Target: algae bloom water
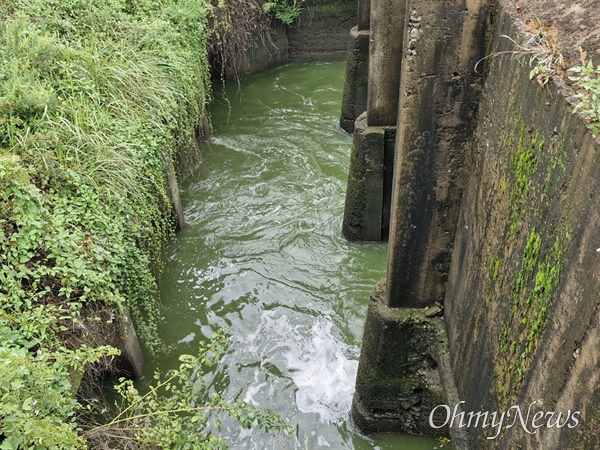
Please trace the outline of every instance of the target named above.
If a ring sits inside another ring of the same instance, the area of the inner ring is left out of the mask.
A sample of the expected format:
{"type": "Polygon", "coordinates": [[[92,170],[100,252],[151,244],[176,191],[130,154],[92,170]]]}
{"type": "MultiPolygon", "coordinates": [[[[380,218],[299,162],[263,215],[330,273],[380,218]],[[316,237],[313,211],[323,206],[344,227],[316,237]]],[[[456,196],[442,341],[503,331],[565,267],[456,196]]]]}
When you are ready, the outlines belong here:
{"type": "Polygon", "coordinates": [[[147,363],[147,373],[176,366],[179,353],[194,353],[200,341],[208,339],[217,328],[224,327],[231,333],[232,345],[215,373],[207,374],[211,386],[230,402],[239,399],[274,410],[296,427],[297,437],[274,436],[256,429],[244,430],[234,421],[225,421],[222,432],[231,449],[432,449],[436,440],[387,436],[363,437],[353,426],[349,418],[363,327],[370,290],[385,273],[387,245],[347,243],[340,234],[351,142],[351,138],[338,128],[344,63],[294,63],[249,77],[226,87],[226,100],[216,100],[210,110],[214,131],[211,143],[203,149],[203,166],[181,188],[187,225],[169,247],[168,263],[161,281],[162,308],[165,319],[161,329],[164,340],[178,350],[171,356],[147,363]]]}

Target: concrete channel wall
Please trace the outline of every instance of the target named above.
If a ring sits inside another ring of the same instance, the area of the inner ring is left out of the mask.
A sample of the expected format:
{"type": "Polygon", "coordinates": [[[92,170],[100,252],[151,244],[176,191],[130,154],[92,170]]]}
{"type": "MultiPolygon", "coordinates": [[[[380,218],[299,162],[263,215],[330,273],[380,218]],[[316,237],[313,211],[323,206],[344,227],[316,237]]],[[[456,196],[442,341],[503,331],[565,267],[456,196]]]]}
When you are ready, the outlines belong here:
{"type": "MultiPolygon", "coordinates": [[[[600,353],[600,210],[600,145],[554,84],[543,87],[530,78],[528,59],[499,53],[489,59],[489,72],[480,108],[469,181],[464,192],[445,301],[445,315],[454,377],[466,411],[504,410],[520,404],[525,412],[533,403],[530,413],[580,411],[580,424],[574,428],[543,427],[530,435],[520,426],[511,427],[494,440],[484,439],[484,435],[493,436],[490,430],[474,429],[474,448],[509,448],[586,449],[599,447],[600,353]]],[[[501,7],[496,14],[492,53],[513,50],[512,43],[505,36],[519,37],[518,23],[501,7]]]]}
{"type": "Polygon", "coordinates": [[[306,60],[327,61],[345,59],[348,46],[348,33],[351,27],[357,23],[357,11],[356,0],[305,0],[297,2],[302,6],[303,10],[301,14],[292,25],[287,28],[287,34],[289,42],[289,57],[290,61],[306,60]]]}
{"type": "Polygon", "coordinates": [[[262,71],[292,61],[321,61],[342,60],[346,58],[348,43],[348,31],[357,20],[356,0],[306,0],[299,3],[303,9],[300,15],[291,25],[287,26],[276,20],[272,22],[270,40],[257,38],[252,48],[242,54],[226,68],[226,77],[229,79],[262,71]]]}
{"type": "MultiPolygon", "coordinates": [[[[509,448],[586,449],[600,447],[600,175],[600,144],[566,98],[571,92],[560,80],[543,85],[531,74],[531,54],[514,44],[525,41],[522,19],[509,1],[462,0],[458,1],[404,0],[402,57],[398,63],[394,56],[385,56],[382,67],[400,69],[398,109],[387,118],[396,118],[392,194],[387,195],[382,181],[390,167],[381,162],[387,146],[369,128],[370,101],[364,102],[366,111],[356,114],[354,144],[348,190],[345,227],[358,232],[346,236],[354,240],[377,240],[384,237],[372,229],[386,226],[381,212],[390,207],[388,279],[376,285],[368,310],[352,414],[357,424],[367,432],[392,431],[434,435],[451,434],[456,448],[509,448]],[[524,418],[509,428],[457,421],[448,431],[443,408],[435,408],[436,401],[471,416],[479,412],[510,412],[503,426],[513,423],[518,407],[524,418]]],[[[392,8],[385,17],[396,15],[398,6],[391,0],[371,0],[368,36],[375,40],[378,21],[373,13],[378,7],[392,8]]],[[[353,29],[348,61],[375,57],[357,54],[360,27],[353,29]]],[[[356,70],[348,70],[346,85],[365,83],[356,70]]],[[[368,69],[369,84],[382,75],[372,62],[368,69]]],[[[345,96],[356,97],[356,90],[345,87],[345,96]]],[[[342,111],[342,123],[349,121],[348,108],[342,111]]],[[[395,45],[397,33],[391,33],[389,46],[395,45]]]]}

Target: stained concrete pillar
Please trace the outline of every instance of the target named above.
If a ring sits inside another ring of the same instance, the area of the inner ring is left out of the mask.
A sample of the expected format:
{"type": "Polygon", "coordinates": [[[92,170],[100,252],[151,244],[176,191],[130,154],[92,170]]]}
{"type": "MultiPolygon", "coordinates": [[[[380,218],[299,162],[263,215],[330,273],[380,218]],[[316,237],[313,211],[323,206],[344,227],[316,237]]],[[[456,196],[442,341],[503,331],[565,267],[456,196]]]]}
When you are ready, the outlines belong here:
{"type": "MultiPolygon", "coordinates": [[[[366,85],[354,86],[356,94],[359,90],[363,96],[364,88],[368,86],[368,94],[360,101],[365,101],[366,115],[359,115],[354,124],[354,138],[342,232],[347,239],[355,241],[379,241],[388,239],[389,228],[393,159],[395,132],[398,108],[398,93],[403,33],[402,26],[405,14],[405,0],[371,0],[369,15],[369,34],[360,35],[359,27],[355,30],[361,46],[360,54],[364,55],[366,42],[363,38],[367,39],[369,47],[368,79],[366,85]]],[[[365,26],[367,19],[366,7],[362,2],[359,6],[359,18],[360,26],[365,26]]],[[[354,102],[354,113],[358,111],[354,102]]],[[[345,118],[344,112],[342,122],[343,127],[345,118]]]]}
{"type": "Polygon", "coordinates": [[[395,129],[380,127],[367,127],[365,112],[356,120],[350,164],[351,168],[347,185],[346,198],[342,228],[343,235],[350,241],[379,241],[386,238],[383,234],[387,229],[385,225],[383,210],[385,188],[389,181],[385,176],[385,167],[386,146],[389,153],[393,152],[395,129]]]}
{"type": "Polygon", "coordinates": [[[401,69],[403,38],[403,27],[405,16],[406,0],[371,0],[370,23],[371,36],[369,52],[369,77],[368,81],[367,120],[369,126],[396,126],[398,107],[398,90],[401,69]]]}
{"type": "Polygon", "coordinates": [[[340,123],[340,127],[348,133],[353,133],[355,128],[355,119],[366,110],[367,104],[368,70],[368,58],[369,40],[370,34],[369,30],[359,30],[357,26],[351,29],[349,47],[346,65],[346,72],[343,91],[340,123]]]}
{"type": "Polygon", "coordinates": [[[433,431],[429,425],[429,414],[438,405],[447,404],[448,393],[444,390],[447,383],[441,379],[449,376],[448,344],[445,336],[443,320],[439,317],[428,317],[422,310],[390,309],[384,302],[385,280],[381,280],[375,287],[370,299],[352,407],[352,417],[357,426],[365,433],[393,432],[417,435],[448,435],[448,427],[444,427],[444,415],[433,415],[434,422],[439,428],[433,431]]]}
{"type": "MultiPolygon", "coordinates": [[[[366,320],[352,411],[354,422],[365,432],[399,432],[413,434],[439,435],[442,430],[429,427],[429,416],[437,405],[456,405],[459,401],[451,372],[445,329],[440,316],[444,312],[441,305],[423,309],[443,299],[463,187],[466,182],[471,144],[482,79],[473,69],[477,61],[484,56],[488,19],[487,0],[408,0],[404,25],[404,37],[398,107],[390,227],[387,284],[378,283],[371,297],[366,320]]],[[[369,90],[368,130],[385,118],[380,102],[383,96],[369,90]]],[[[457,449],[467,448],[468,439],[464,429],[449,430],[457,449]]],[[[378,17],[371,8],[371,24],[378,17]]],[[[389,0],[386,8],[394,8],[389,0]]],[[[382,46],[387,45],[383,36],[382,46]]]]}
{"type": "Polygon", "coordinates": [[[370,21],[370,6],[371,0],[358,0],[358,25],[351,29],[347,57],[346,71],[343,91],[340,123],[340,127],[349,133],[354,133],[354,123],[357,117],[365,111],[367,107],[367,98],[369,55],[370,21]]]}
{"type": "Polygon", "coordinates": [[[370,18],[371,0],[358,0],[358,31],[369,31],[370,27],[370,18]]]}
{"type": "Polygon", "coordinates": [[[471,145],[483,76],[474,72],[475,65],[485,54],[486,33],[488,28],[488,0],[411,0],[407,10],[408,14],[405,30],[407,41],[404,47],[398,121],[388,267],[388,287],[386,297],[389,307],[425,307],[443,301],[449,270],[462,190],[466,182],[471,145]]]}

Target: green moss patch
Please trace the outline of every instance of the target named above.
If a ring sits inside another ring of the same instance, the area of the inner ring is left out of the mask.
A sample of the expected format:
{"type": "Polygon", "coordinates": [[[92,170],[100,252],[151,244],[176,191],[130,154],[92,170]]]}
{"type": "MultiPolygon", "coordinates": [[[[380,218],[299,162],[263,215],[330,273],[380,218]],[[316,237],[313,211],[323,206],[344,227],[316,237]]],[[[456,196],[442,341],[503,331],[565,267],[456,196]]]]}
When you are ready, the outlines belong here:
{"type": "Polygon", "coordinates": [[[561,278],[564,252],[569,248],[571,229],[567,221],[560,220],[555,224],[548,224],[551,199],[549,194],[559,179],[559,172],[562,168],[561,143],[556,139],[547,145],[542,129],[529,129],[519,116],[515,114],[505,138],[506,165],[500,165],[499,180],[500,187],[495,194],[495,207],[499,216],[507,217],[503,235],[495,245],[488,247],[486,254],[489,259],[486,286],[487,306],[503,312],[505,319],[499,330],[497,356],[495,362],[495,372],[499,405],[508,405],[515,401],[546,325],[546,320],[561,278]]]}

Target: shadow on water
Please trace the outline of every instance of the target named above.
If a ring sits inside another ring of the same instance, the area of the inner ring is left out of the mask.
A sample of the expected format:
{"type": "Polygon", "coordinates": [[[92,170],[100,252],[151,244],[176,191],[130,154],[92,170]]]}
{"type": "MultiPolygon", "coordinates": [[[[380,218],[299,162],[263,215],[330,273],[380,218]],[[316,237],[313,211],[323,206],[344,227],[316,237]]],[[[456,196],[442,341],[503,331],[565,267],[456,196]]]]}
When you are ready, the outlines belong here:
{"type": "Polygon", "coordinates": [[[161,284],[164,319],[161,330],[165,342],[176,345],[177,353],[146,364],[147,373],[176,366],[179,353],[191,353],[219,327],[225,327],[232,335],[232,345],[215,374],[210,374],[210,383],[230,401],[240,398],[255,405],[271,408],[297,427],[298,442],[290,438],[279,443],[271,436],[256,430],[243,430],[233,422],[225,422],[223,432],[231,449],[309,448],[354,449],[432,449],[436,440],[395,436],[363,437],[352,427],[348,415],[352,398],[366,308],[371,288],[385,274],[386,244],[349,244],[340,235],[351,138],[338,129],[344,63],[293,63],[244,79],[239,90],[235,84],[226,88],[230,109],[225,101],[215,101],[211,111],[214,133],[210,146],[205,151],[203,167],[181,187],[187,225],[170,246],[168,263],[161,284]]]}

